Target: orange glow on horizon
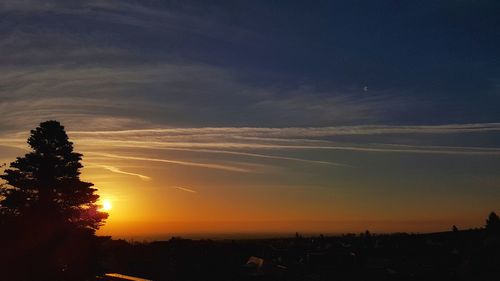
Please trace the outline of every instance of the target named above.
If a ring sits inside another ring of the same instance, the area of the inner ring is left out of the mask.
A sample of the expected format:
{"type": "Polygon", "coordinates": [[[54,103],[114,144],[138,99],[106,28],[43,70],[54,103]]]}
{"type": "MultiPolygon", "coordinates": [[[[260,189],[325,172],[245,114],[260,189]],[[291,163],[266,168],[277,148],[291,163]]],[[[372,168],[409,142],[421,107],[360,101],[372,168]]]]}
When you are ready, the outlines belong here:
{"type": "MultiPolygon", "coordinates": [[[[255,165],[256,168],[267,168],[263,172],[245,173],[216,169],[130,159],[105,158],[89,156],[85,158],[85,167],[82,171],[82,179],[94,183],[99,190],[101,210],[110,214],[104,226],[98,231],[98,235],[110,235],[115,238],[152,239],[166,239],[173,235],[195,235],[237,233],[357,233],[369,230],[374,233],[401,232],[429,232],[450,230],[452,225],[465,228],[481,226],[491,207],[467,208],[456,212],[456,205],[468,206],[465,198],[450,199],[445,194],[429,198],[425,195],[408,200],[405,193],[396,193],[392,196],[380,196],[369,191],[386,189],[384,181],[365,182],[362,177],[355,181],[336,177],[323,182],[295,181],[295,174],[283,174],[283,171],[255,165]],[[429,208],[421,209],[421,200],[426,200],[429,208]]],[[[167,159],[176,157],[193,162],[207,162],[188,153],[156,151],[154,157],[167,159]]],[[[341,171],[355,175],[356,169],[346,169],[341,171]]],[[[110,149],[115,154],[124,153],[131,150],[114,151],[110,149]]],[[[340,168],[324,167],[337,172],[340,168]]]]}

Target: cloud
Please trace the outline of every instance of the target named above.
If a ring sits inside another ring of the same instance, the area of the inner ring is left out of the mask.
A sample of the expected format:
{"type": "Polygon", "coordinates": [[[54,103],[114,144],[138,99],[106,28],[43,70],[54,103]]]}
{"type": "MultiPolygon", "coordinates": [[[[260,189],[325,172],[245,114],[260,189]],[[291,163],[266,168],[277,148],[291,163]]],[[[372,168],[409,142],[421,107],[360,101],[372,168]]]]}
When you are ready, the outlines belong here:
{"type": "Polygon", "coordinates": [[[192,189],[184,187],[176,186],[172,186],[171,188],[183,191],[190,193],[198,193],[198,192],[192,189]]]}
{"type": "MultiPolygon", "coordinates": [[[[146,181],[151,180],[151,177],[136,173],[128,172],[122,170],[118,168],[113,166],[107,165],[94,164],[89,167],[97,167],[103,168],[109,171],[116,173],[134,176],[140,177],[139,178],[146,181]]],[[[90,166],[86,166],[88,167],[90,166]]]]}
{"type": "MultiPolygon", "coordinates": [[[[311,89],[308,93],[302,91],[283,94],[281,90],[259,87],[241,81],[237,76],[222,68],[203,64],[166,62],[141,64],[128,62],[124,65],[117,63],[110,63],[103,65],[79,65],[13,66],[6,64],[0,67],[0,83],[4,86],[0,90],[0,108],[3,114],[1,122],[3,128],[32,126],[37,120],[56,119],[69,126],[78,123],[86,129],[92,128],[79,120],[107,119],[124,120],[150,126],[197,126],[209,124],[220,126],[222,124],[250,124],[269,123],[281,127],[293,125],[311,125],[311,122],[305,121],[304,116],[318,125],[335,123],[370,122],[381,119],[387,112],[387,102],[404,102],[384,96],[367,97],[360,100],[348,94],[325,98],[311,89]]],[[[132,124],[120,128],[138,128],[132,124]]],[[[122,60],[127,61],[126,55],[122,60]]]]}
{"type": "MultiPolygon", "coordinates": [[[[273,73],[267,69],[253,69],[242,67],[244,60],[238,60],[236,64],[226,63],[224,56],[216,56],[227,49],[246,52],[252,42],[259,45],[267,34],[261,34],[217,17],[219,7],[214,6],[213,14],[200,13],[191,3],[174,4],[161,1],[103,1],[89,0],[75,1],[53,0],[42,1],[28,0],[4,0],[0,5],[0,14],[10,17],[1,24],[5,26],[0,42],[0,53],[10,54],[0,57],[1,111],[4,115],[0,122],[0,130],[33,127],[34,123],[46,119],[59,119],[69,126],[90,124],[99,126],[101,120],[117,120],[113,128],[139,128],[138,124],[162,127],[251,126],[301,127],[385,123],[410,112],[420,115],[419,109],[427,109],[420,100],[409,98],[410,93],[394,91],[370,91],[370,96],[359,92],[359,84],[354,91],[338,87],[314,87],[317,83],[297,83],[291,75],[278,82],[281,73],[273,73]]],[[[261,51],[270,49],[263,48],[256,51],[253,56],[261,56],[261,51]]]]}
{"type": "Polygon", "coordinates": [[[277,128],[255,127],[213,127],[191,128],[170,128],[148,129],[123,130],[113,131],[70,131],[70,133],[79,136],[98,136],[102,137],[111,136],[151,136],[182,137],[186,138],[196,136],[205,136],[209,137],[218,136],[235,136],[242,137],[265,138],[262,140],[269,140],[269,138],[294,138],[301,137],[305,138],[350,135],[367,135],[390,134],[449,134],[470,133],[493,132],[500,131],[500,123],[475,123],[471,124],[455,124],[433,125],[416,125],[412,126],[404,125],[371,125],[349,126],[311,127],[293,127],[277,128]]]}
{"type": "Polygon", "coordinates": [[[7,138],[0,138],[0,146],[15,148],[17,148],[23,150],[28,150],[26,143],[26,140],[21,139],[7,138]]]}
{"type": "MultiPolygon", "coordinates": [[[[500,123],[477,123],[475,124],[454,124],[419,126],[376,125],[362,126],[269,128],[245,127],[235,127],[169,128],[121,130],[89,131],[68,131],[69,136],[85,154],[132,160],[151,161],[218,169],[240,172],[248,172],[248,169],[224,164],[204,163],[145,157],[126,156],[100,152],[99,151],[109,152],[120,148],[130,148],[139,150],[143,153],[150,154],[155,150],[168,150],[197,153],[209,153],[239,157],[246,157],[300,162],[318,165],[330,165],[347,167],[351,165],[344,163],[290,156],[290,151],[297,150],[311,151],[316,150],[347,151],[363,152],[462,155],[500,155],[500,147],[434,145],[417,145],[394,142],[395,136],[410,135],[412,140],[418,140],[423,137],[430,136],[434,138],[444,135],[455,134],[497,134],[500,130],[500,123]],[[330,138],[350,136],[350,142],[336,142],[330,138]],[[380,135],[385,142],[371,142],[365,138],[380,135]]],[[[25,147],[25,140],[20,133],[18,138],[0,138],[0,145],[21,148],[25,147]]],[[[242,159],[237,161],[246,164],[242,159]]]]}
{"type": "Polygon", "coordinates": [[[242,152],[234,151],[223,150],[203,149],[197,149],[179,148],[165,147],[165,149],[184,151],[197,152],[215,153],[224,154],[228,154],[240,156],[244,156],[262,158],[272,159],[283,160],[295,161],[308,163],[319,164],[339,166],[350,166],[348,165],[334,162],[326,161],[321,161],[305,159],[293,157],[287,157],[270,155],[253,153],[242,152]]]}
{"type": "MultiPolygon", "coordinates": [[[[199,143],[194,144],[186,143],[167,143],[142,141],[107,141],[97,140],[97,143],[93,143],[92,140],[84,140],[86,146],[116,147],[138,148],[151,150],[156,149],[170,150],[191,152],[204,153],[226,154],[238,156],[243,156],[259,158],[282,160],[293,161],[316,164],[340,166],[348,167],[350,165],[328,161],[324,161],[305,159],[301,158],[280,156],[254,153],[227,150],[213,149],[216,148],[254,148],[256,149],[277,148],[281,147],[265,146],[261,145],[257,146],[250,144],[243,144],[241,145],[225,143],[220,144],[214,143],[209,143],[205,144],[199,143]]],[[[283,148],[287,148],[285,145],[283,148]]]]}
{"type": "Polygon", "coordinates": [[[303,126],[380,121],[393,110],[386,110],[389,105],[407,102],[385,94],[359,98],[349,92],[321,91],[310,86],[280,86],[273,82],[272,73],[268,74],[270,83],[259,84],[251,81],[256,73],[225,65],[212,64],[185,54],[182,42],[217,41],[244,37],[246,43],[257,35],[249,31],[232,27],[198,15],[191,15],[176,9],[170,9],[159,3],[144,3],[133,1],[9,1],[0,6],[0,11],[19,19],[20,24],[12,25],[6,21],[8,31],[0,40],[0,53],[10,54],[0,58],[0,110],[3,116],[0,120],[0,132],[17,128],[30,129],[38,122],[48,119],[58,119],[68,126],[82,126],[81,130],[104,129],[108,126],[112,129],[176,126],[237,126],[248,125],[303,126]],[[40,21],[41,26],[33,27],[29,17],[35,12],[37,17],[47,17],[47,21],[40,21]],[[63,25],[67,17],[60,15],[72,15],[72,25],[63,25]],[[140,33],[129,25],[140,27],[140,33]],[[180,42],[171,45],[164,42],[180,42]]]}
{"type": "MultiPolygon", "coordinates": [[[[72,3],[58,1],[6,1],[0,8],[0,12],[14,12],[14,18],[25,13],[40,13],[40,17],[48,16],[47,24],[36,28],[30,28],[29,16],[23,15],[19,25],[7,26],[8,32],[0,38],[0,53],[10,54],[0,58],[0,110],[3,114],[0,124],[0,131],[16,128],[31,128],[37,122],[49,119],[58,119],[68,126],[75,124],[91,129],[91,125],[97,125],[99,129],[105,129],[105,125],[99,126],[101,120],[116,120],[122,128],[136,128],[150,126],[232,126],[270,124],[278,126],[303,125],[326,125],[381,120],[386,113],[388,104],[405,102],[390,96],[376,96],[357,98],[349,93],[320,91],[311,86],[282,87],[272,82],[262,85],[252,82],[254,72],[216,64],[209,64],[202,60],[187,56],[177,50],[184,46],[162,46],[157,50],[151,50],[162,42],[199,40],[222,40],[229,36],[244,36],[246,41],[257,35],[250,32],[214,22],[204,17],[189,15],[174,9],[159,8],[130,1],[78,1],[72,3]],[[62,14],[74,15],[74,25],[52,24],[62,14]],[[128,26],[113,26],[113,24],[142,26],[140,35],[128,26]],[[139,41],[148,46],[147,50],[134,44],[139,41]],[[81,32],[78,26],[84,26],[90,32],[81,32]]],[[[273,74],[269,73],[269,80],[273,81],[273,74]]],[[[111,129],[119,128],[113,123],[111,129]]]]}
{"type": "Polygon", "coordinates": [[[187,12],[191,10],[172,8],[163,2],[117,1],[7,0],[0,3],[0,14],[17,20],[5,20],[5,34],[0,39],[0,53],[10,54],[0,58],[0,145],[23,149],[28,132],[43,120],[54,119],[61,121],[78,147],[86,155],[125,147],[137,149],[134,156],[109,153],[106,157],[125,157],[129,160],[149,161],[238,172],[250,172],[250,161],[280,160],[312,165],[350,166],[309,152],[315,150],[398,153],[482,155],[497,155],[495,148],[458,146],[397,146],[400,134],[417,142],[420,138],[454,134],[494,134],[500,131],[500,123],[447,124],[441,125],[384,125],[393,117],[419,108],[422,104],[404,94],[370,90],[370,96],[359,92],[359,86],[354,90],[340,90],[336,87],[315,87],[310,83],[295,83],[287,76],[285,85],[275,81],[278,74],[254,75],[263,69],[251,70],[225,63],[209,63],[199,49],[192,49],[196,42],[216,42],[218,46],[224,40],[240,41],[247,44],[262,35],[220,21],[214,17],[187,12]],[[156,150],[169,150],[190,153],[209,153],[218,154],[206,163],[151,157],[156,150]],[[220,156],[238,158],[234,165],[223,164],[220,156]],[[33,26],[32,16],[40,20],[33,26]],[[70,17],[72,25],[64,25],[70,17]]]}
{"type": "Polygon", "coordinates": [[[23,12],[32,11],[48,11],[55,8],[58,5],[59,1],[53,1],[49,0],[47,1],[25,0],[17,1],[19,0],[4,0],[0,5],[0,11],[6,12],[9,11],[20,12],[25,11],[23,12]]]}
{"type": "Polygon", "coordinates": [[[346,164],[327,161],[319,161],[289,157],[284,157],[261,154],[249,153],[241,153],[237,151],[221,151],[220,148],[240,150],[244,149],[255,150],[275,150],[279,151],[302,150],[331,150],[365,152],[407,153],[429,154],[484,155],[495,155],[500,154],[500,148],[492,147],[475,147],[453,146],[420,146],[416,145],[410,146],[388,143],[369,144],[363,143],[353,143],[349,144],[332,142],[322,145],[300,144],[302,143],[293,144],[257,143],[247,142],[243,143],[231,142],[163,142],[106,140],[108,141],[98,140],[93,144],[90,139],[83,140],[87,146],[115,148],[120,147],[150,149],[166,149],[197,152],[202,152],[219,153],[277,159],[307,162],[319,164],[329,164],[339,166],[351,166],[346,164]]]}
{"type": "Polygon", "coordinates": [[[222,170],[234,172],[251,172],[250,170],[242,168],[231,166],[217,164],[207,163],[201,163],[185,161],[174,160],[153,158],[145,157],[140,157],[120,155],[107,153],[87,152],[88,155],[95,155],[110,158],[120,159],[141,161],[158,162],[172,164],[188,166],[205,168],[222,170]]]}
{"type": "Polygon", "coordinates": [[[34,0],[4,0],[0,5],[0,12],[4,13],[33,14],[43,15],[49,11],[52,17],[60,15],[71,15],[84,19],[87,17],[95,21],[111,24],[120,25],[124,27],[139,27],[147,29],[145,32],[168,33],[179,32],[196,34],[199,36],[208,36],[224,38],[228,35],[235,36],[242,33],[246,36],[256,35],[249,30],[240,27],[222,24],[208,18],[186,13],[181,8],[189,7],[190,3],[184,3],[180,6],[159,1],[110,0],[79,0],[75,1],[57,0],[46,0],[42,1],[34,0]]]}
{"type": "MultiPolygon", "coordinates": [[[[196,95],[204,93],[203,87],[219,91],[237,89],[229,82],[225,82],[224,74],[214,68],[202,66],[167,64],[162,66],[96,67],[68,67],[62,66],[21,68],[23,67],[0,67],[0,83],[4,86],[0,90],[0,109],[2,113],[1,130],[12,128],[29,128],[38,122],[48,119],[58,119],[66,125],[79,124],[83,125],[92,120],[116,120],[122,122],[123,127],[159,123],[170,117],[174,120],[183,115],[183,110],[190,108],[194,111],[199,105],[193,104],[189,105],[180,97],[186,92],[185,99],[195,99],[196,95]],[[197,85],[193,84],[191,79],[197,79],[197,85]],[[124,122],[119,120],[129,120],[124,122]]],[[[91,122],[93,126],[101,122],[91,122]]],[[[97,128],[106,129],[105,125],[97,128]]]]}

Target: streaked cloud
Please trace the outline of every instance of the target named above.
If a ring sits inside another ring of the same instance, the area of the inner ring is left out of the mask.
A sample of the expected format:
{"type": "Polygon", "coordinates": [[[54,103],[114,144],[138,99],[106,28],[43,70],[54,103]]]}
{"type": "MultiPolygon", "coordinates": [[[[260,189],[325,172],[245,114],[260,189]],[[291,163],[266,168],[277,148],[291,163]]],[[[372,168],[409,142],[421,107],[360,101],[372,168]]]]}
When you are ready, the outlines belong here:
{"type": "MultiPolygon", "coordinates": [[[[119,158],[133,160],[161,162],[175,164],[219,169],[240,172],[250,171],[245,168],[213,163],[201,163],[171,159],[160,159],[145,157],[128,156],[97,152],[121,148],[129,148],[140,149],[144,151],[161,150],[170,150],[183,152],[204,153],[209,153],[239,157],[247,157],[264,159],[302,162],[314,165],[329,165],[349,167],[349,163],[338,163],[334,161],[302,158],[289,156],[287,151],[300,150],[321,150],[367,152],[429,154],[458,155],[500,155],[499,147],[443,145],[394,143],[395,136],[410,135],[415,140],[427,136],[439,137],[443,135],[478,134],[488,133],[493,134],[500,132],[500,123],[478,123],[474,124],[455,124],[420,126],[374,125],[360,126],[269,128],[247,127],[231,127],[169,128],[91,131],[69,131],[70,136],[86,155],[98,155],[110,158],[119,158]],[[375,142],[365,140],[366,136],[383,136],[384,143],[379,140],[375,142]],[[349,142],[338,142],[335,137],[351,136],[349,142]],[[271,151],[281,154],[269,153],[271,151]]],[[[22,133],[13,133],[20,138],[0,138],[0,145],[19,148],[26,148],[25,139],[21,138],[22,133]]],[[[154,152],[145,152],[149,154],[154,152]]]]}
{"type": "Polygon", "coordinates": [[[3,99],[0,104],[4,116],[0,122],[3,131],[15,128],[30,128],[35,123],[50,119],[58,119],[68,126],[79,124],[83,130],[100,129],[115,129],[174,126],[179,127],[188,124],[244,124],[261,123],[263,119],[272,120],[275,125],[281,127],[293,124],[310,126],[301,116],[310,116],[318,124],[364,122],[382,120],[387,111],[384,107],[387,103],[399,103],[404,101],[384,96],[357,99],[349,94],[326,99],[313,89],[290,91],[285,98],[282,89],[261,87],[241,82],[239,78],[226,69],[197,63],[186,63],[164,62],[159,64],[115,63],[76,66],[63,64],[58,65],[28,66],[6,64],[0,67],[0,83],[4,86],[0,91],[0,95],[3,99]],[[238,115],[234,114],[235,110],[240,111],[238,115]]]}
{"type": "Polygon", "coordinates": [[[142,161],[157,162],[187,166],[198,167],[214,169],[224,170],[234,172],[250,172],[250,170],[243,168],[232,166],[216,164],[208,163],[201,163],[185,161],[174,160],[143,157],[129,156],[106,153],[87,152],[88,155],[95,155],[104,157],[109,158],[142,161]]]}
{"type": "Polygon", "coordinates": [[[133,176],[136,176],[143,180],[147,180],[145,181],[151,180],[151,177],[136,173],[135,173],[124,171],[117,167],[108,165],[104,165],[94,164],[95,165],[87,166],[86,166],[87,168],[92,167],[99,167],[115,173],[133,176]]]}
{"type": "Polygon", "coordinates": [[[180,136],[188,137],[191,136],[224,136],[231,135],[239,137],[256,137],[293,138],[302,137],[306,138],[311,137],[323,137],[343,135],[364,135],[387,134],[447,134],[468,133],[491,132],[500,131],[500,123],[475,123],[471,124],[456,124],[434,125],[403,126],[395,125],[372,125],[350,126],[320,127],[299,127],[277,128],[249,127],[217,127],[195,128],[177,128],[155,129],[122,130],[116,131],[71,131],[70,133],[77,135],[94,135],[98,136],[115,135],[120,135],[139,136],[144,134],[153,136],[158,135],[171,136],[169,137],[180,136]]]}
{"type": "Polygon", "coordinates": [[[171,188],[179,190],[190,193],[198,193],[198,192],[192,189],[186,187],[176,186],[171,186],[171,188]]]}

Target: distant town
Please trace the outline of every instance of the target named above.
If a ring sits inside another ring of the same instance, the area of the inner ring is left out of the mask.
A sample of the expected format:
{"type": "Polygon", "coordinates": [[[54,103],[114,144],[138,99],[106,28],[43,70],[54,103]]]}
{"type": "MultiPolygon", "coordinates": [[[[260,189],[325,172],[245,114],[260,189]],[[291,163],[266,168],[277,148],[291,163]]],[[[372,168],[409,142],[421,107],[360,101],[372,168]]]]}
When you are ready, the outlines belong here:
{"type": "MultiPolygon", "coordinates": [[[[117,272],[150,280],[309,280],[483,280],[493,280],[500,275],[500,237],[498,215],[491,213],[484,228],[461,230],[453,225],[448,232],[421,234],[398,233],[390,234],[373,234],[368,231],[358,234],[348,234],[336,236],[302,236],[299,232],[292,238],[254,239],[193,240],[174,237],[167,241],[147,242],[130,242],[102,237],[103,249],[102,269],[108,272],[117,272]]],[[[108,280],[131,280],[114,277],[108,280]]]]}

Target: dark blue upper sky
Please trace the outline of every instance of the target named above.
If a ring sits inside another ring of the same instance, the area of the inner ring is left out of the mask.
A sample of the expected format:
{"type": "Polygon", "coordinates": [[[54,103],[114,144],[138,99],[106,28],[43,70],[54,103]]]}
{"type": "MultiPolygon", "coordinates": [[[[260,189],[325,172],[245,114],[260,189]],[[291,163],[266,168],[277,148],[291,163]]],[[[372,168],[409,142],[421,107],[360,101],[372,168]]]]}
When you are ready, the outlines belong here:
{"type": "MultiPolygon", "coordinates": [[[[67,1],[7,1],[0,11],[2,15],[0,29],[4,41],[2,45],[2,63],[14,66],[24,65],[105,66],[172,63],[205,65],[225,70],[241,85],[272,93],[272,100],[280,102],[292,100],[296,103],[321,103],[322,99],[340,98],[346,103],[362,104],[377,111],[373,116],[345,121],[318,117],[318,124],[303,122],[309,125],[323,125],[371,123],[402,124],[431,124],[493,122],[500,120],[500,111],[496,109],[500,101],[500,3],[496,1],[196,1],[67,1]],[[71,49],[97,53],[81,56],[66,53],[71,49]],[[35,52],[37,56],[10,56],[11,52],[35,52]],[[112,49],[116,52],[98,53],[102,49],[112,49]]],[[[242,99],[223,95],[214,106],[222,113],[221,120],[211,119],[208,123],[227,123],[227,115],[247,110],[247,105],[262,101],[248,95],[242,99]]],[[[266,119],[238,117],[233,119],[236,124],[261,125],[272,121],[266,119]]],[[[272,122],[279,126],[289,126],[299,118],[288,121],[272,122]]],[[[164,99],[163,95],[151,99],[164,99]]]]}
{"type": "MultiPolygon", "coordinates": [[[[493,122],[500,120],[500,111],[496,109],[500,102],[500,2],[496,1],[210,1],[106,1],[102,2],[82,1],[49,1],[44,5],[37,1],[18,3],[7,1],[1,10],[0,32],[11,41],[2,44],[2,62],[13,65],[24,64],[116,64],[172,62],[204,64],[224,69],[233,75],[238,82],[253,87],[272,89],[275,100],[312,95],[317,99],[340,96],[354,103],[365,103],[367,99],[387,99],[387,106],[373,122],[421,124],[493,122]],[[23,51],[22,48],[39,53],[50,50],[114,48],[117,54],[77,58],[55,54],[37,57],[22,56],[10,57],[10,52],[23,51]],[[296,93],[301,87],[309,90],[296,93]]],[[[219,100],[219,105],[226,103],[227,108],[241,106],[236,100],[219,100]]],[[[257,120],[239,120],[240,123],[265,122],[257,120]]]]}

